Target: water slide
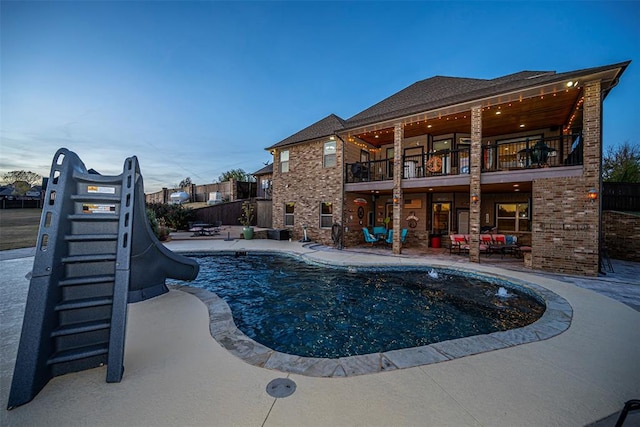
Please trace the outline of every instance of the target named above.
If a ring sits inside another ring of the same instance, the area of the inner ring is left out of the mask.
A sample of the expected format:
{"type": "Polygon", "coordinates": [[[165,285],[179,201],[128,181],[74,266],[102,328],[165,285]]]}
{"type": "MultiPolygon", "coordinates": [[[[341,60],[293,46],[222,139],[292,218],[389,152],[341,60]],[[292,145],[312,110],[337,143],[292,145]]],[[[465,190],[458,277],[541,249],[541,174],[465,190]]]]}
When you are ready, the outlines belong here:
{"type": "Polygon", "coordinates": [[[145,300],[168,292],[165,279],[194,280],[200,269],[196,261],[169,251],[156,239],[147,219],[142,178],[136,156],[125,159],[122,175],[104,176],[88,170],[75,153],[63,148],[54,155],[43,208],[24,319],[8,404],[8,410],[31,401],[53,376],[107,365],[106,382],[118,382],[122,379],[126,322],[127,304],[145,300]]]}

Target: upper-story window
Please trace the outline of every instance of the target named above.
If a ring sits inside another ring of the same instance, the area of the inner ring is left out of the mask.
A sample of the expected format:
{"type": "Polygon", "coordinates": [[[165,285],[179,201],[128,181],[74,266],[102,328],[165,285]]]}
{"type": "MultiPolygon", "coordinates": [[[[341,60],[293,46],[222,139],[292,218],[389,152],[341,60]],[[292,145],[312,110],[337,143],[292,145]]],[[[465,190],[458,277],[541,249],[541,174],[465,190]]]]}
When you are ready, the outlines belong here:
{"type": "Polygon", "coordinates": [[[336,166],[336,141],[329,141],[324,143],[323,152],[323,165],[325,168],[332,167],[336,166]]]}
{"type": "Polygon", "coordinates": [[[271,196],[272,190],[272,183],[271,179],[262,179],[261,182],[261,186],[262,192],[264,196],[271,196]]]}
{"type": "Polygon", "coordinates": [[[284,150],[280,152],[280,171],[284,173],[288,172],[289,170],[289,150],[284,150]]]}

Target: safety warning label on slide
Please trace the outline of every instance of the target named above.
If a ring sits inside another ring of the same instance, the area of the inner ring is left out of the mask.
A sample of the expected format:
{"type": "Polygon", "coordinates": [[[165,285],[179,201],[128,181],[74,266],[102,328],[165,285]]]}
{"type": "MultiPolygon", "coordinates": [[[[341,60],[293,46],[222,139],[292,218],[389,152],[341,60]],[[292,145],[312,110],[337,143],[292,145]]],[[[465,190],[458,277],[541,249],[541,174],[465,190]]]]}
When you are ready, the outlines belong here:
{"type": "Polygon", "coordinates": [[[83,204],[82,209],[83,213],[116,213],[116,206],[113,204],[83,204]]]}
{"type": "Polygon", "coordinates": [[[87,188],[88,193],[112,194],[115,194],[115,187],[98,186],[90,185],[87,188]]]}

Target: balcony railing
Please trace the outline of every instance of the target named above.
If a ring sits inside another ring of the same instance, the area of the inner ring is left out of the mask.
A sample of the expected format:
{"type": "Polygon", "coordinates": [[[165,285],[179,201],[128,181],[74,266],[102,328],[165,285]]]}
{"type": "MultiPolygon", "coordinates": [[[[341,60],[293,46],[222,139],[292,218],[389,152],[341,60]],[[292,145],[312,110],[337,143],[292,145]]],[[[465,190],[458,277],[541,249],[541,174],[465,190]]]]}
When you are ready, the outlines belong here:
{"type": "MultiPolygon", "coordinates": [[[[546,167],[581,165],[583,161],[582,142],[581,134],[574,134],[557,137],[545,138],[525,138],[502,143],[493,143],[482,147],[482,172],[488,172],[546,167]]],[[[402,179],[424,178],[439,176],[469,174],[470,164],[470,147],[466,147],[455,150],[444,150],[417,155],[404,156],[402,160],[402,179]]],[[[346,168],[347,183],[393,180],[393,158],[363,162],[347,163],[346,168]]]]}
{"type": "Polygon", "coordinates": [[[581,165],[583,161],[582,140],[580,133],[555,137],[543,138],[524,138],[520,140],[511,140],[505,143],[497,142],[482,147],[482,172],[488,172],[519,169],[581,165]]]}

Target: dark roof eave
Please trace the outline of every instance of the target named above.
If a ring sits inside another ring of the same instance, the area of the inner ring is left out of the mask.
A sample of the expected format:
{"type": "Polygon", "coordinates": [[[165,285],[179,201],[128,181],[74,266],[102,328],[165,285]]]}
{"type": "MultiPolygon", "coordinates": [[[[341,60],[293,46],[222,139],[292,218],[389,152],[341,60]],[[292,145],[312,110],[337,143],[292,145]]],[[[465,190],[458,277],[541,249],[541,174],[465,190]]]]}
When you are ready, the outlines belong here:
{"type": "MultiPolygon", "coordinates": [[[[471,102],[477,99],[488,98],[502,95],[509,92],[531,89],[543,85],[552,84],[570,78],[578,78],[593,74],[601,73],[610,70],[620,69],[615,78],[617,81],[631,61],[626,61],[610,65],[548,75],[540,77],[541,80],[532,80],[531,84],[519,85],[514,85],[513,81],[501,84],[498,91],[496,87],[484,88],[469,92],[467,97],[462,98],[454,96],[442,99],[435,102],[423,104],[375,116],[357,121],[350,122],[350,118],[346,120],[344,128],[340,131],[350,131],[365,126],[400,119],[409,115],[422,113],[426,111],[439,109],[467,103],[471,102]]],[[[517,81],[514,83],[520,83],[523,81],[517,81]]]]}

